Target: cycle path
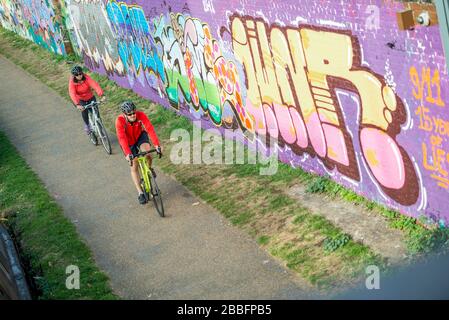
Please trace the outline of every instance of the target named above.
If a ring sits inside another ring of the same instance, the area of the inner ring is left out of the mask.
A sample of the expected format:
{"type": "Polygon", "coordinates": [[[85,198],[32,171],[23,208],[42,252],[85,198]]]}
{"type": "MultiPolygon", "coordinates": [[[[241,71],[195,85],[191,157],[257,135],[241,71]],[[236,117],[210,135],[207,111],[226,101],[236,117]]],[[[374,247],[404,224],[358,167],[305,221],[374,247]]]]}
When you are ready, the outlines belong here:
{"type": "Polygon", "coordinates": [[[115,135],[111,139],[113,154],[109,157],[101,148],[92,145],[83,132],[80,114],[70,103],[30,74],[0,55],[0,128],[9,138],[30,166],[38,175],[90,247],[97,263],[108,275],[115,293],[126,299],[297,299],[310,298],[309,284],[286,269],[259,247],[253,239],[227,222],[215,209],[199,200],[177,181],[158,170],[158,183],[162,191],[167,217],[160,219],[151,204],[144,206],[138,204],[135,189],[130,178],[129,169],[119,149],[115,135]]]}

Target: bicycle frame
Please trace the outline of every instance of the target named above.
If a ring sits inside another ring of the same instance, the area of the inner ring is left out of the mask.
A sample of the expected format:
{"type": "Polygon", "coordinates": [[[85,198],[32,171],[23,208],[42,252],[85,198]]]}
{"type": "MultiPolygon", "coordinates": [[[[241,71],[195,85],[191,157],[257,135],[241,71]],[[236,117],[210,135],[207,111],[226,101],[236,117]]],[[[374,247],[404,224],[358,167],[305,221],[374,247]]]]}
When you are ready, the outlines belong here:
{"type": "Polygon", "coordinates": [[[99,115],[99,111],[98,106],[101,102],[93,101],[92,102],[85,106],[84,107],[85,110],[90,109],[93,111],[89,113],[90,124],[95,133],[99,133],[97,126],[97,121],[100,121],[101,123],[101,119],[99,115]]]}
{"type": "Polygon", "coordinates": [[[146,192],[151,193],[151,179],[149,179],[149,175],[151,174],[151,168],[148,164],[146,155],[153,152],[157,152],[156,149],[151,149],[151,150],[143,152],[138,153],[135,158],[137,158],[141,177],[144,181],[144,184],[147,189],[148,187],[148,190],[143,190],[146,192]]]}
{"type": "Polygon", "coordinates": [[[144,190],[149,193],[150,193],[151,189],[151,179],[149,179],[149,174],[151,174],[150,169],[150,168],[148,165],[147,158],[144,156],[140,156],[139,158],[138,156],[138,161],[140,172],[141,177],[144,181],[144,184],[147,189],[148,187],[148,190],[144,190]]]}

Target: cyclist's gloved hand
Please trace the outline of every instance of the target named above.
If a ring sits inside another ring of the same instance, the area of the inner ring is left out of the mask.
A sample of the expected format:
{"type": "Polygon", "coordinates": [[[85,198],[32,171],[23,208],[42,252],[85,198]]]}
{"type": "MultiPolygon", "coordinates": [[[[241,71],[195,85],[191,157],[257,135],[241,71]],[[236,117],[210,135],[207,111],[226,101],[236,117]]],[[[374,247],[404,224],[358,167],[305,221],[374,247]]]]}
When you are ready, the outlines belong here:
{"type": "Polygon", "coordinates": [[[162,148],[159,146],[156,147],[156,151],[158,154],[160,159],[162,156],[162,148]]]}
{"type": "Polygon", "coordinates": [[[106,101],[106,97],[107,96],[103,95],[100,100],[102,102],[106,101]]]}
{"type": "Polygon", "coordinates": [[[125,157],[127,161],[128,161],[130,165],[132,165],[133,155],[131,154],[127,154],[129,155],[125,155],[127,156],[125,157]]]}
{"type": "Polygon", "coordinates": [[[76,107],[78,110],[82,111],[85,109],[80,105],[76,105],[76,107]]]}

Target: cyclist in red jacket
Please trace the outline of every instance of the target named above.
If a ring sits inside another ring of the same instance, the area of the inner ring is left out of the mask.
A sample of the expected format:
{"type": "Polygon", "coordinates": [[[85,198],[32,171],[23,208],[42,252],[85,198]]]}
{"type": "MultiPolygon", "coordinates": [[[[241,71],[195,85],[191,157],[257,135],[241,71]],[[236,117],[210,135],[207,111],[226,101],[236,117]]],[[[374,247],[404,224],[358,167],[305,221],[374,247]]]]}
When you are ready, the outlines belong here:
{"type": "MultiPolygon", "coordinates": [[[[140,180],[138,170],[138,161],[136,157],[131,160],[131,156],[135,157],[139,152],[150,151],[150,138],[160,158],[162,155],[162,150],[159,144],[159,141],[152,124],[144,112],[136,111],[136,107],[132,101],[124,101],[121,106],[121,110],[123,114],[118,116],[115,123],[118,140],[128,162],[133,164],[131,167],[131,176],[139,195],[138,198],[140,204],[145,204],[146,200],[140,185],[140,180]]],[[[147,157],[149,167],[151,168],[152,159],[149,153],[147,157]]]]}
{"type": "Polygon", "coordinates": [[[72,68],[71,73],[72,75],[69,82],[69,93],[72,100],[74,104],[81,112],[82,117],[85,124],[84,130],[89,136],[91,129],[89,126],[88,116],[88,112],[91,112],[91,109],[84,110],[83,106],[87,105],[93,101],[97,101],[94,95],[91,90],[94,89],[98,96],[102,97],[102,102],[104,99],[103,91],[97,82],[92,79],[89,75],[85,74],[80,66],[76,66],[72,68]]]}

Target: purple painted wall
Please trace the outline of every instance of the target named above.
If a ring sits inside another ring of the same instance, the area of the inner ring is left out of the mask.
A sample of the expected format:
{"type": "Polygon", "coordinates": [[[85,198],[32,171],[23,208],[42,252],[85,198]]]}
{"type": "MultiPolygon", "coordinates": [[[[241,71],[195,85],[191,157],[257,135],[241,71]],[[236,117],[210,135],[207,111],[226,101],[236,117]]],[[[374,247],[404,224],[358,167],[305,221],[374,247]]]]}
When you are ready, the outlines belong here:
{"type": "Polygon", "coordinates": [[[328,0],[312,1],[209,0],[181,1],[158,0],[148,1],[88,1],[78,2],[66,0],[68,15],[87,64],[95,71],[106,74],[118,83],[168,108],[176,109],[191,119],[202,119],[203,128],[218,127],[222,130],[234,130],[261,142],[267,134],[278,140],[281,161],[316,173],[323,174],[367,197],[414,217],[425,215],[437,221],[448,223],[449,151],[449,80],[438,26],[420,27],[405,32],[398,29],[396,13],[404,9],[404,3],[384,0],[333,1],[328,0]]]}

